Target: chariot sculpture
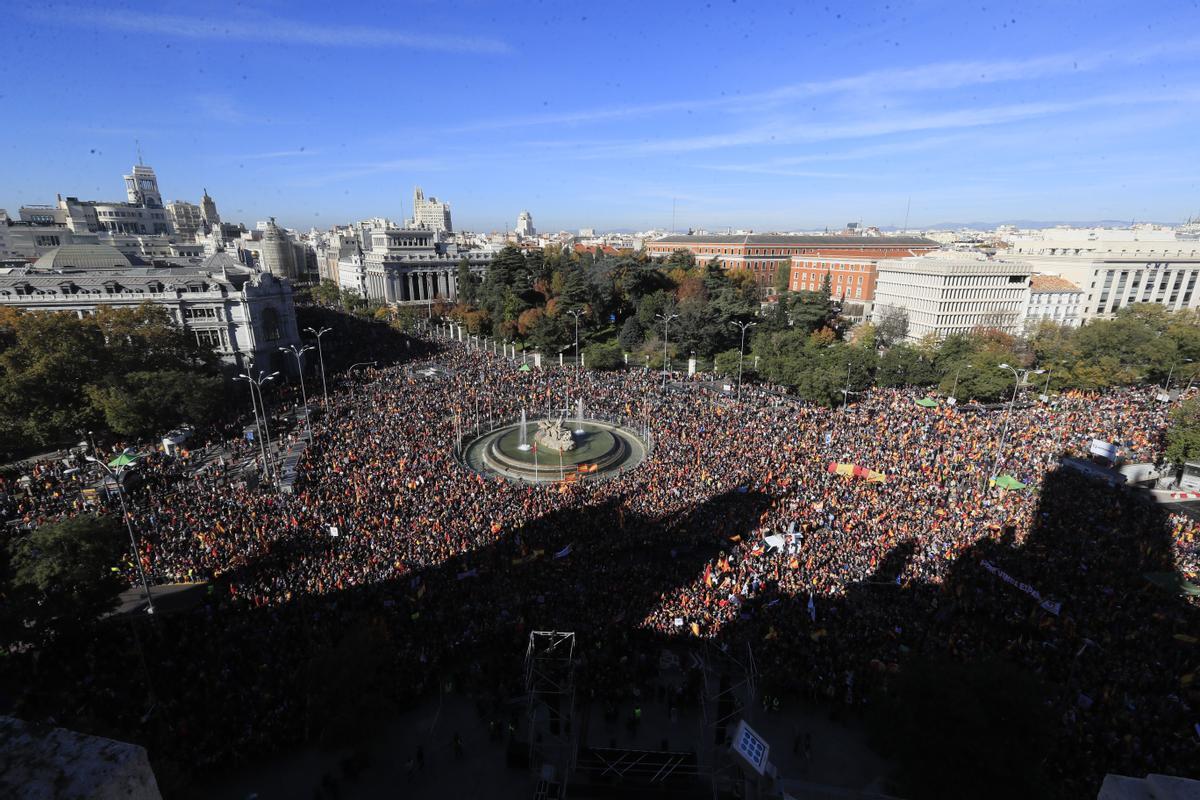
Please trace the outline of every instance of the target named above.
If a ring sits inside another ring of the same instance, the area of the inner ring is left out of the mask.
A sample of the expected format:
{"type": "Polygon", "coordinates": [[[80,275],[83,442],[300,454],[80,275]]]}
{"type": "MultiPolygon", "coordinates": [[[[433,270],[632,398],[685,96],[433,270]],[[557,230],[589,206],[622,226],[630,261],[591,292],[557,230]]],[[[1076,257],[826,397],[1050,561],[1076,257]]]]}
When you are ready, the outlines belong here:
{"type": "Polygon", "coordinates": [[[560,451],[569,451],[575,448],[575,442],[569,429],[564,426],[564,417],[560,416],[557,420],[546,419],[538,422],[538,430],[534,437],[535,443],[545,448],[560,451]]]}

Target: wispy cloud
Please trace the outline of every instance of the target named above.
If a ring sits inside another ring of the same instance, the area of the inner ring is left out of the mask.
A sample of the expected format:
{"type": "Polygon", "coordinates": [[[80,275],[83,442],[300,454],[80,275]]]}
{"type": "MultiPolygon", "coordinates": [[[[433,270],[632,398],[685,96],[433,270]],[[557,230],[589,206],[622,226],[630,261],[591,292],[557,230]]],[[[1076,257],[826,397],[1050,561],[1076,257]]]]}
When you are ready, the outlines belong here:
{"type": "Polygon", "coordinates": [[[392,48],[492,55],[509,53],[513,50],[507,43],[493,38],[438,34],[427,30],[412,33],[381,27],[350,26],[337,24],[317,25],[281,18],[255,16],[210,18],[133,12],[127,9],[99,10],[85,7],[59,6],[28,10],[26,15],[39,21],[65,25],[95,27],[113,30],[197,39],[232,41],[272,42],[330,47],[359,47],[392,48]]]}
{"type": "Polygon", "coordinates": [[[1021,59],[961,60],[875,70],[842,77],[788,84],[752,92],[686,99],[666,99],[655,102],[488,119],[450,129],[454,132],[599,122],[682,112],[699,113],[724,110],[731,112],[764,111],[823,96],[851,94],[883,95],[953,90],[994,83],[1039,80],[1136,64],[1155,59],[1167,59],[1180,56],[1196,59],[1200,52],[1200,37],[1139,47],[1071,52],[1021,59]]]}
{"type": "Polygon", "coordinates": [[[267,152],[261,153],[240,155],[231,157],[234,160],[242,161],[271,160],[288,158],[309,157],[319,155],[321,151],[303,147],[296,149],[267,152]]]}
{"type": "Polygon", "coordinates": [[[350,164],[331,172],[309,175],[290,182],[294,186],[316,187],[363,177],[399,172],[433,171],[445,169],[446,165],[439,160],[427,158],[412,158],[350,164]]]}
{"type": "Polygon", "coordinates": [[[579,157],[600,158],[679,154],[757,145],[779,145],[874,137],[917,132],[987,127],[1086,110],[1127,106],[1164,105],[1172,107],[1200,100],[1200,90],[1176,92],[1133,92],[1098,95],[1060,102],[1030,102],[948,111],[923,112],[912,110],[902,114],[815,125],[810,121],[779,118],[769,123],[721,133],[700,136],[617,142],[593,147],[589,152],[579,153],[579,157]]]}
{"type": "Polygon", "coordinates": [[[204,93],[194,97],[196,105],[203,114],[213,120],[228,124],[241,124],[252,120],[251,116],[240,109],[234,99],[227,94],[215,93],[204,93]]]}

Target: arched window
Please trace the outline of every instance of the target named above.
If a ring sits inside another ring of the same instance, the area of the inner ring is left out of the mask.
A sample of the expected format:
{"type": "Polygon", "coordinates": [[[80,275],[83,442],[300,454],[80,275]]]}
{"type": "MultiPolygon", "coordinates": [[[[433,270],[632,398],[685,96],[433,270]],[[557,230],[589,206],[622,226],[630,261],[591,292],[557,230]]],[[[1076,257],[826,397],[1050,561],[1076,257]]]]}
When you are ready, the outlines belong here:
{"type": "Polygon", "coordinates": [[[272,307],[267,307],[263,309],[262,320],[264,335],[268,341],[274,341],[282,338],[281,334],[280,321],[279,315],[276,309],[272,307]]]}

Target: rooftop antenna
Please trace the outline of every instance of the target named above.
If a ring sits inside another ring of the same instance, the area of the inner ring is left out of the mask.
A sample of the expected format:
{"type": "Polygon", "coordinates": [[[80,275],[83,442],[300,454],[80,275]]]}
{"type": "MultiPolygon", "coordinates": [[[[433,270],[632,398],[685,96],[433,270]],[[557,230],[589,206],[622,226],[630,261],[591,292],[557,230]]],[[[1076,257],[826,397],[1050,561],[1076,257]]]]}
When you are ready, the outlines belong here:
{"type": "Polygon", "coordinates": [[[909,214],[911,207],[911,195],[910,195],[907,202],[906,207],[906,211],[904,221],[904,226],[903,230],[906,231],[908,230],[909,218],[909,214]]]}
{"type": "Polygon", "coordinates": [[[139,167],[145,164],[143,164],[142,152],[140,146],[140,141],[135,138],[135,145],[137,153],[139,167]]]}

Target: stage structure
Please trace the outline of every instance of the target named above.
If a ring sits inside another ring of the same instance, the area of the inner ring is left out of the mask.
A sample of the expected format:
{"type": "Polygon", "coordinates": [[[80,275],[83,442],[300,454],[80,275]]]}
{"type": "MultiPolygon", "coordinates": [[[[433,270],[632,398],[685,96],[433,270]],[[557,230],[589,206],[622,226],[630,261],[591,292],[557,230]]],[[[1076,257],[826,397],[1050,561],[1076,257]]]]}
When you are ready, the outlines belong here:
{"type": "Polygon", "coordinates": [[[548,799],[565,797],[569,778],[575,765],[578,731],[574,716],[575,686],[575,636],[574,632],[532,631],[529,637],[525,666],[525,682],[528,699],[527,709],[530,741],[529,766],[539,780],[537,795],[548,799]]]}
{"type": "Polygon", "coordinates": [[[728,796],[731,792],[740,797],[755,798],[760,796],[763,784],[759,776],[748,772],[732,749],[734,734],[740,722],[751,722],[755,707],[757,688],[757,671],[752,650],[748,642],[744,650],[724,647],[707,640],[703,651],[702,745],[709,750],[708,763],[711,769],[713,798],[728,796]]]}

